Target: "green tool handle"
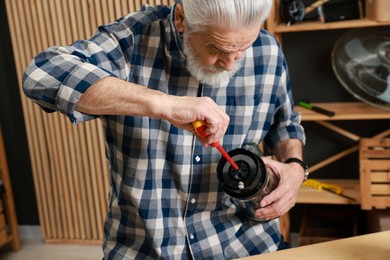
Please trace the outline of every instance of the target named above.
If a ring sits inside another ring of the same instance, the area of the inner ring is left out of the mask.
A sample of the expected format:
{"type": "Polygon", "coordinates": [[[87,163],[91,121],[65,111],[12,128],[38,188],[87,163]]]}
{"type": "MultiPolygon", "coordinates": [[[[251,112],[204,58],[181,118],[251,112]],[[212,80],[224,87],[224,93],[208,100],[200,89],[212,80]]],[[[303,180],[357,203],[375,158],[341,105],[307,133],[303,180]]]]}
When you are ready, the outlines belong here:
{"type": "Polygon", "coordinates": [[[317,106],[308,103],[306,102],[300,101],[296,104],[300,106],[314,111],[328,116],[331,117],[335,115],[335,112],[327,110],[317,106]]]}

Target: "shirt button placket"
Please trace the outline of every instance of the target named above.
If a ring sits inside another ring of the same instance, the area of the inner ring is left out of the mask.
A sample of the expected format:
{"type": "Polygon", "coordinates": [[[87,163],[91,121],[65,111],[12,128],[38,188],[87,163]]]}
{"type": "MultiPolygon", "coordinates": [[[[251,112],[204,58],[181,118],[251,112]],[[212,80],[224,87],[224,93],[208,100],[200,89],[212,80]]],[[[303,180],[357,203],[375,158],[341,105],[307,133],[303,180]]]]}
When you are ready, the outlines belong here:
{"type": "MultiPolygon", "coordinates": [[[[192,224],[189,224],[189,226],[187,226],[188,236],[188,238],[190,242],[190,244],[196,244],[197,242],[196,234],[192,224]]],[[[188,216],[191,216],[193,213],[196,206],[197,201],[196,197],[194,197],[190,196],[193,198],[190,198],[188,208],[187,207],[188,216]]],[[[201,167],[202,161],[202,156],[197,154],[195,152],[192,158],[193,160],[193,164],[195,165],[199,165],[196,167],[201,167]]]]}

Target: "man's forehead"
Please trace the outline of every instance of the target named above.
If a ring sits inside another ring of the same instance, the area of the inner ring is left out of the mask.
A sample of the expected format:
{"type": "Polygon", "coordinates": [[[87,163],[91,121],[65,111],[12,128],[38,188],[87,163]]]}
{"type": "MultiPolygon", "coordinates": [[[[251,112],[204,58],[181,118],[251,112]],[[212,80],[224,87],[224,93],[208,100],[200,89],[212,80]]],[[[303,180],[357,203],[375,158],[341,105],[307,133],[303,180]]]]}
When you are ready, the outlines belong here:
{"type": "Polygon", "coordinates": [[[198,36],[204,38],[205,44],[210,45],[222,50],[231,51],[235,51],[245,47],[246,48],[250,46],[255,41],[258,36],[260,29],[260,27],[250,29],[242,30],[231,30],[224,28],[219,28],[211,27],[198,36]]]}

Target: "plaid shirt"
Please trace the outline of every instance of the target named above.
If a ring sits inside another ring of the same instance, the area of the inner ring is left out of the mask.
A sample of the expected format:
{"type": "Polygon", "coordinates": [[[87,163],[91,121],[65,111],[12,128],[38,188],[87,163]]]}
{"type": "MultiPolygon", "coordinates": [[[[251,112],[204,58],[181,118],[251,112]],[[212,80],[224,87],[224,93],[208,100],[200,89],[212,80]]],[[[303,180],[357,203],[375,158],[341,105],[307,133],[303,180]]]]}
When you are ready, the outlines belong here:
{"type": "MultiPolygon", "coordinates": [[[[216,167],[221,156],[215,148],[203,148],[191,133],[179,129],[164,120],[152,118],[110,115],[101,117],[105,130],[108,158],[111,168],[111,184],[108,213],[105,223],[105,238],[103,248],[106,259],[154,259],[158,258],[181,259],[220,259],[235,258],[277,250],[281,237],[278,219],[261,223],[242,218],[232,201],[220,188],[216,174],[216,167]]],[[[231,122],[221,143],[227,151],[240,147],[243,143],[264,141],[271,147],[284,140],[291,138],[305,139],[299,115],[294,112],[286,63],[279,47],[274,38],[264,31],[260,32],[252,47],[246,50],[243,60],[243,66],[233,78],[218,86],[203,85],[201,89],[198,81],[191,76],[187,70],[180,36],[174,27],[172,7],[162,6],[154,7],[144,6],[140,12],[132,13],[106,26],[101,26],[91,39],[75,42],[71,46],[50,48],[37,56],[27,69],[23,79],[23,87],[26,94],[48,111],[60,111],[69,117],[74,124],[97,117],[76,112],[75,105],[81,95],[95,82],[110,75],[173,95],[188,96],[200,95],[211,97],[230,117],[231,122]]]]}

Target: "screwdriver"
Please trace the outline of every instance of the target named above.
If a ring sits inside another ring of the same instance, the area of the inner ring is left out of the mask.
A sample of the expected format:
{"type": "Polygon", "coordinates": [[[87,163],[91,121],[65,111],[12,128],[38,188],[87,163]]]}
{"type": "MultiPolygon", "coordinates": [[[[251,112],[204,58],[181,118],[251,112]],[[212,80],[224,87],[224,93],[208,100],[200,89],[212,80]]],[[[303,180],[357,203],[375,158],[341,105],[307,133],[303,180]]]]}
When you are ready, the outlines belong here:
{"type": "Polygon", "coordinates": [[[316,180],[312,179],[309,179],[302,184],[305,186],[312,187],[318,190],[324,190],[353,201],[356,201],[356,199],[347,195],[343,194],[343,190],[342,187],[339,186],[334,184],[331,184],[316,180]]]}
{"type": "MultiPolygon", "coordinates": [[[[225,150],[220,144],[219,142],[214,142],[210,144],[213,147],[217,148],[218,150],[226,160],[230,163],[233,168],[237,171],[239,170],[239,168],[233,160],[225,150]]],[[[206,124],[205,122],[200,120],[195,120],[197,121],[192,122],[192,124],[195,130],[202,138],[206,138],[207,136],[205,132],[206,124]]]]}
{"type": "Polygon", "coordinates": [[[314,111],[328,116],[331,117],[335,115],[335,112],[327,110],[317,106],[311,104],[303,101],[299,101],[297,104],[297,105],[314,111]]]}

